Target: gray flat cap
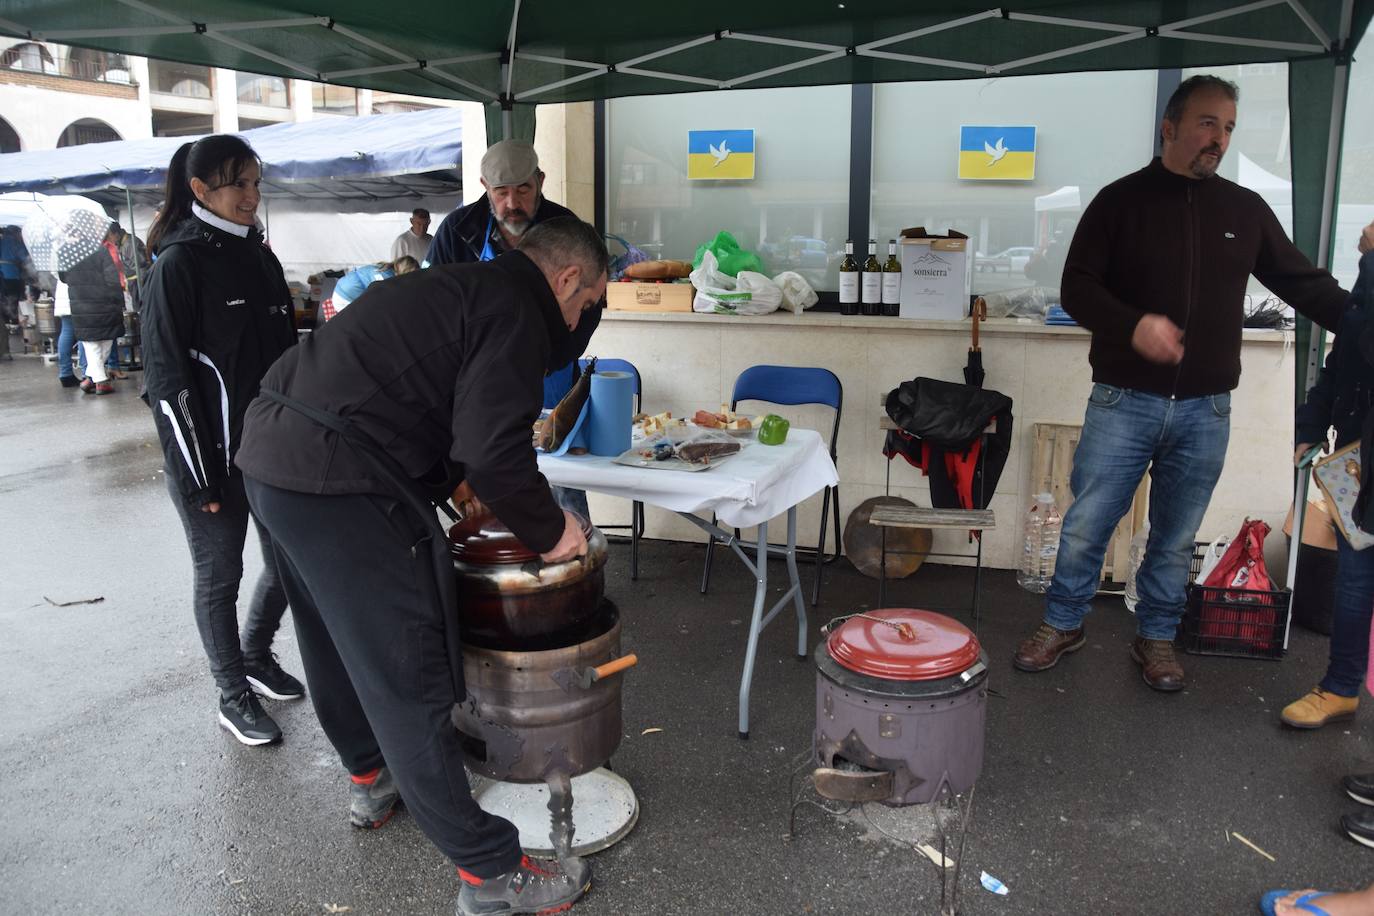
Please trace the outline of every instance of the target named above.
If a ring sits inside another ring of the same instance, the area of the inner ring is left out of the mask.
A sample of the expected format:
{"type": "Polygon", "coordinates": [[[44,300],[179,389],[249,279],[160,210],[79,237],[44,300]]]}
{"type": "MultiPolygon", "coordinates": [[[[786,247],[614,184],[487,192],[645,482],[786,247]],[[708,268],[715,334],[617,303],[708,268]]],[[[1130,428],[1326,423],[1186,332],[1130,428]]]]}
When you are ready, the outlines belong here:
{"type": "Polygon", "coordinates": [[[519,185],[531,179],[539,169],[538,157],[532,145],[526,142],[517,140],[503,140],[489,147],[482,159],[480,169],[483,180],[491,187],[519,185]]]}

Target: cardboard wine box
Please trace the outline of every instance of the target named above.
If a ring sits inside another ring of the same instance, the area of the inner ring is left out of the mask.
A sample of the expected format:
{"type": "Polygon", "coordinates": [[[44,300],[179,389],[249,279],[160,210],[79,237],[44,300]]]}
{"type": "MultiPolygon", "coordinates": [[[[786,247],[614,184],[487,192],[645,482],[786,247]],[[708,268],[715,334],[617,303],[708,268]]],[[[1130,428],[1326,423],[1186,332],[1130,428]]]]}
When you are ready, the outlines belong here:
{"type": "Polygon", "coordinates": [[[899,316],[903,318],[945,320],[961,320],[968,315],[971,280],[971,261],[967,236],[952,230],[946,235],[928,233],[923,226],[902,230],[899,245],[902,273],[899,316]]]}

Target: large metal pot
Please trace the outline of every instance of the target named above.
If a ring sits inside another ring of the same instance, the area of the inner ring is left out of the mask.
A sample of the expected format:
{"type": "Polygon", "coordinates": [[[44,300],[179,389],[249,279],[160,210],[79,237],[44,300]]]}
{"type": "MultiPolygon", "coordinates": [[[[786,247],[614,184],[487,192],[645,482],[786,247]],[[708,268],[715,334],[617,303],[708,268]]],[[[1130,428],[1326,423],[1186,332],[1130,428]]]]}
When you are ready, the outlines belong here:
{"type": "Polygon", "coordinates": [[[877,801],[891,805],[920,804],[935,800],[946,789],[955,793],[967,792],[979,776],[983,764],[987,660],[974,634],[957,621],[929,611],[897,607],[856,615],[834,630],[814,651],[817,668],[816,728],[814,737],[816,789],[824,795],[848,801],[877,801]]]}
{"type": "Polygon", "coordinates": [[[523,545],[507,527],[490,514],[462,520],[448,530],[459,586],[459,613],[461,637],[465,643],[492,649],[529,651],[565,647],[585,640],[602,605],[607,544],[604,534],[579,516],[588,546],[586,556],[560,564],[543,564],[538,554],[523,545]]]}
{"type": "Polygon", "coordinates": [[[617,673],[635,662],[633,656],[620,658],[620,619],[613,604],[606,602],[600,606],[592,638],[574,645],[540,651],[505,651],[464,644],[463,661],[467,697],[454,707],[452,717],[472,771],[493,779],[511,782],[543,782],[560,775],[576,776],[601,766],[612,756],[621,738],[621,679],[617,673]]]}

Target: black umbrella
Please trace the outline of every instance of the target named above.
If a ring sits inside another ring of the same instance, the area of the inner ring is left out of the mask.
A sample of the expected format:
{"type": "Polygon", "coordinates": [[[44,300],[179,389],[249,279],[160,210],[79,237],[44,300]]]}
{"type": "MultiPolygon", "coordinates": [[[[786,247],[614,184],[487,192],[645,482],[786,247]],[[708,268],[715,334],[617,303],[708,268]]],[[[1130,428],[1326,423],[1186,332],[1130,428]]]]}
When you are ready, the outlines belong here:
{"type": "Polygon", "coordinates": [[[978,387],[982,387],[985,377],[985,372],[982,361],[982,356],[979,340],[979,323],[987,318],[987,308],[985,299],[981,296],[976,298],[971,313],[972,324],[971,339],[971,346],[968,353],[967,363],[964,369],[964,376],[966,384],[978,387]]]}

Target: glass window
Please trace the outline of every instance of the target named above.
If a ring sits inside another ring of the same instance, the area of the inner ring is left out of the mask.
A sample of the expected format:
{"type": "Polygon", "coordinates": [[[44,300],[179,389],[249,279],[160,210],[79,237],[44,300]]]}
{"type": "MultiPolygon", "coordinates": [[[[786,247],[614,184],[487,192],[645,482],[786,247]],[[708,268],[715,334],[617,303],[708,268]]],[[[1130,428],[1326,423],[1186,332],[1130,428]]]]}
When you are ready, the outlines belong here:
{"type": "Polygon", "coordinates": [[[316,83],[312,85],[312,106],[314,110],[319,111],[353,114],[357,114],[357,90],[352,87],[316,83]]]}
{"type": "Polygon", "coordinates": [[[237,73],[237,99],[240,103],[264,105],[274,107],[289,107],[290,103],[289,86],[287,81],[279,77],[257,75],[245,73],[237,73]]]}
{"type": "Polygon", "coordinates": [[[847,232],[851,91],[849,86],[707,92],[608,100],[609,230],[657,257],[691,260],[697,247],[728,229],[744,248],[759,253],[767,274],[796,269],[818,289],[837,289],[837,270],[847,232]],[[755,132],[755,178],[748,180],[688,180],[688,130],[751,129],[755,132]]]}
{"type": "Polygon", "coordinates": [[[150,80],[153,91],[189,98],[198,98],[207,99],[211,97],[210,82],[210,69],[206,67],[150,59],[148,63],[150,80]]]}
{"type": "Polygon", "coordinates": [[[1155,70],[1054,75],[957,81],[880,84],[874,88],[873,163],[871,225],[880,250],[905,227],[923,226],[932,231],[956,230],[969,236],[974,255],[973,292],[980,293],[1035,285],[1058,286],[1064,252],[1084,208],[1103,186],[1146,164],[1152,155],[1157,78],[1155,70]],[[959,179],[960,126],[1036,126],[1035,170],[1033,180],[985,181],[959,179]]]}

